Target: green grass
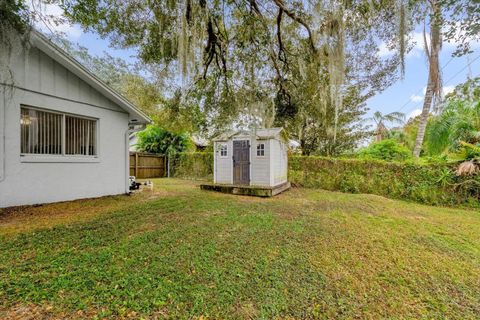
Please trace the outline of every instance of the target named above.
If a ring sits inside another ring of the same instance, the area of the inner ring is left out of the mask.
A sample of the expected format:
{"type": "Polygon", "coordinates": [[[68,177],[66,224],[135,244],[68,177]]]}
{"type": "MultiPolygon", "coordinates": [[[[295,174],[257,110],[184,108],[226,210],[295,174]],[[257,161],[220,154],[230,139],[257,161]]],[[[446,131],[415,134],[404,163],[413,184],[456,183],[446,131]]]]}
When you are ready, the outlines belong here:
{"type": "MultiPolygon", "coordinates": [[[[227,195],[199,190],[192,182],[163,179],[155,181],[156,190],[132,197],[117,197],[43,206],[43,211],[52,210],[52,222],[48,225],[35,223],[35,208],[22,209],[10,218],[34,226],[15,233],[11,228],[0,228],[0,318],[31,314],[61,318],[123,317],[192,318],[387,318],[395,319],[438,318],[474,319],[480,317],[480,212],[425,206],[368,195],[354,195],[315,190],[294,189],[274,198],[265,199],[227,195]],[[98,206],[98,212],[86,220],[81,218],[81,203],[87,208],[98,206]],[[73,218],[56,219],[59,213],[70,211],[73,218]]],[[[2,224],[8,223],[11,212],[3,212],[2,224]]]]}

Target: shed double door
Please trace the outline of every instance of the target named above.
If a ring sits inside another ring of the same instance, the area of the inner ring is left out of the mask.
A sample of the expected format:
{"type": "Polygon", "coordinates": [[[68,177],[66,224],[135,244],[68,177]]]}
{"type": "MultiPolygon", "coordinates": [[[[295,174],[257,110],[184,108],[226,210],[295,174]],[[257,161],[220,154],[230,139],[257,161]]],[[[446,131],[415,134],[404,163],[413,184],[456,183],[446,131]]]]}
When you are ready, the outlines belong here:
{"type": "Polygon", "coordinates": [[[233,162],[233,183],[236,184],[248,185],[250,182],[250,146],[248,140],[233,140],[233,154],[232,158],[233,162]]]}

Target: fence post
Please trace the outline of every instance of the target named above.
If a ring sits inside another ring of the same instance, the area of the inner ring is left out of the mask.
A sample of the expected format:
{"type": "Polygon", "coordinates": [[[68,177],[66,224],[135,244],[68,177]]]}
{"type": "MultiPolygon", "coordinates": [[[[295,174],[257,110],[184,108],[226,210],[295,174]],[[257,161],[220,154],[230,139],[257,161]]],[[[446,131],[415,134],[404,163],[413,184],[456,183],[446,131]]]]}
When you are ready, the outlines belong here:
{"type": "Polygon", "coordinates": [[[138,156],[138,152],[135,152],[135,167],[134,169],[135,177],[138,178],[138,158],[139,160],[138,156]]]}
{"type": "Polygon", "coordinates": [[[168,153],[167,156],[167,177],[170,178],[170,153],[168,153]]]}

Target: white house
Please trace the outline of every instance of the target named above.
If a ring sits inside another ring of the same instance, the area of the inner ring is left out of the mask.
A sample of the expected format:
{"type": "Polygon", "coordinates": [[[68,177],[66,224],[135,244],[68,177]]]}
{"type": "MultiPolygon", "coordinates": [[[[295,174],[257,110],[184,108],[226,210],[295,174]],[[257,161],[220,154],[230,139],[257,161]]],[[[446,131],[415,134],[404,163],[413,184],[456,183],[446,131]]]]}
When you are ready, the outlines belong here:
{"type": "Polygon", "coordinates": [[[4,64],[0,70],[0,207],[44,203],[119,194],[128,192],[129,163],[128,158],[129,134],[136,129],[141,128],[150,121],[148,117],[120,95],[114,91],[79,63],[39,33],[32,31],[29,38],[30,45],[26,48],[14,39],[11,50],[4,44],[0,45],[0,61],[4,64]]]}
{"type": "Polygon", "coordinates": [[[221,135],[214,140],[214,183],[219,184],[247,185],[254,186],[275,187],[287,183],[288,141],[284,136],[282,128],[273,128],[269,129],[257,129],[251,132],[243,131],[229,132],[221,135]]]}

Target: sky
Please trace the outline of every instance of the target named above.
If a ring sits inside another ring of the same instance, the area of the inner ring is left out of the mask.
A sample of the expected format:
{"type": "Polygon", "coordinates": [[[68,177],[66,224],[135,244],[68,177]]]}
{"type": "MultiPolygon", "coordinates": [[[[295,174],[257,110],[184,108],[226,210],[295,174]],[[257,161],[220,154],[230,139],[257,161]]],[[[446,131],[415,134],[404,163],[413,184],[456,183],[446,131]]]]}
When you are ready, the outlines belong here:
{"type": "MultiPolygon", "coordinates": [[[[428,74],[428,66],[423,50],[422,34],[419,30],[410,34],[416,44],[406,57],[406,64],[405,77],[367,101],[367,105],[370,110],[364,117],[368,118],[376,111],[380,111],[385,114],[390,112],[399,111],[406,115],[406,119],[419,115],[421,111],[428,74]]],[[[451,43],[444,43],[440,57],[440,64],[442,69],[443,87],[444,94],[451,92],[456,85],[465,81],[469,76],[473,77],[480,76],[480,43],[476,42],[472,44],[473,53],[462,57],[451,57],[456,47],[451,43]]],[[[135,62],[135,50],[122,50],[111,48],[108,39],[102,39],[97,35],[91,32],[85,32],[77,25],[71,25],[67,23],[54,24],[50,23],[47,27],[45,23],[38,22],[36,27],[46,33],[57,32],[63,32],[69,40],[87,48],[92,55],[102,55],[105,50],[112,56],[121,58],[129,62],[135,62]]],[[[49,5],[44,9],[48,15],[61,16],[61,9],[55,6],[49,5]]],[[[393,54],[381,43],[379,55],[386,57],[393,54]]]]}

